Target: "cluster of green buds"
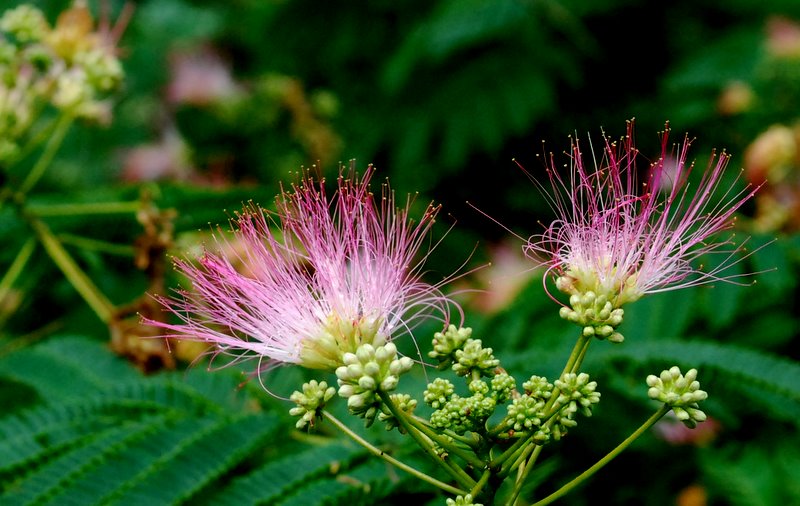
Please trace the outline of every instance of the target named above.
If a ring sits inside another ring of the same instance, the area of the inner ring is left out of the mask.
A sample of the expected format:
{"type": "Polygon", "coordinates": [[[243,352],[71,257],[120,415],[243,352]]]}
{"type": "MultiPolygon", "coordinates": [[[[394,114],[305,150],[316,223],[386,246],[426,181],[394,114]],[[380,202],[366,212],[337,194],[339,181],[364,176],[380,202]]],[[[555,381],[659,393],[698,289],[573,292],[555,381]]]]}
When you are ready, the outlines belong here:
{"type": "MultiPolygon", "coordinates": [[[[355,353],[344,353],[342,360],[344,365],[337,368],[335,372],[338,379],[339,388],[338,392],[340,396],[347,399],[347,404],[350,412],[365,419],[366,426],[370,426],[378,415],[383,412],[380,394],[392,392],[397,387],[400,375],[408,371],[413,366],[413,361],[408,357],[398,357],[396,346],[390,342],[384,345],[375,347],[367,343],[360,345],[355,353]]],[[[406,409],[413,409],[412,402],[405,402],[406,409]]],[[[384,419],[389,419],[384,412],[384,419]]]]}
{"type": "Polygon", "coordinates": [[[433,349],[428,355],[438,361],[438,370],[444,370],[452,366],[455,359],[456,352],[462,349],[467,341],[471,338],[472,332],[472,328],[458,328],[454,325],[450,325],[444,332],[436,332],[432,341],[433,349]]]}
{"type": "Polygon", "coordinates": [[[537,444],[546,444],[550,439],[559,440],[566,434],[568,429],[577,425],[574,414],[579,413],[585,416],[591,416],[592,406],[600,401],[600,393],[596,391],[597,383],[589,380],[589,376],[584,373],[568,373],[551,385],[545,377],[533,376],[523,384],[524,394],[514,398],[508,408],[508,413],[504,421],[509,430],[533,433],[532,441],[537,444]]]}
{"type": "Polygon", "coordinates": [[[433,349],[428,355],[438,361],[438,369],[443,370],[450,367],[459,375],[472,377],[476,374],[484,376],[492,376],[494,369],[498,367],[500,361],[494,357],[492,348],[483,347],[481,340],[471,338],[472,328],[458,328],[451,324],[444,332],[438,332],[434,334],[433,349]]]}
{"type": "Polygon", "coordinates": [[[591,290],[581,294],[575,293],[570,296],[570,306],[561,308],[559,313],[562,318],[583,327],[582,333],[584,337],[595,337],[599,339],[605,339],[618,344],[625,339],[616,329],[623,322],[624,310],[614,305],[607,295],[602,294],[598,295],[591,290]]]}
{"type": "Polygon", "coordinates": [[[558,440],[566,433],[567,429],[577,425],[574,417],[577,412],[587,417],[591,417],[593,405],[599,402],[601,394],[596,391],[597,383],[589,380],[589,375],[585,373],[567,373],[561,379],[554,382],[559,394],[555,403],[559,410],[556,421],[552,428],[553,439],[558,440]]]}
{"type": "Polygon", "coordinates": [[[471,494],[467,494],[464,496],[459,495],[455,499],[447,498],[446,501],[446,506],[484,506],[480,503],[474,503],[473,498],[471,494]]]}
{"type": "Polygon", "coordinates": [[[543,444],[550,439],[548,426],[542,426],[546,416],[546,405],[553,392],[554,385],[548,382],[546,378],[534,375],[527,381],[523,383],[524,393],[514,398],[507,408],[507,415],[504,422],[508,429],[517,432],[534,432],[533,441],[538,444],[543,444]]]}
{"type": "Polygon", "coordinates": [[[424,393],[423,400],[435,410],[430,417],[431,424],[437,428],[451,430],[458,434],[479,429],[494,412],[497,405],[507,401],[515,388],[515,380],[499,368],[499,360],[494,357],[492,349],[483,346],[481,340],[471,338],[472,332],[471,328],[460,328],[450,325],[446,331],[434,334],[433,349],[428,355],[438,361],[440,370],[449,367],[457,374],[465,377],[470,396],[462,396],[455,393],[455,387],[448,379],[438,378],[430,383],[424,393]]]}
{"type": "Polygon", "coordinates": [[[700,383],[696,380],[697,374],[697,369],[690,369],[684,376],[676,365],[667,370],[663,370],[659,376],[649,375],[646,380],[649,387],[648,396],[652,399],[662,402],[672,408],[677,418],[690,428],[696,427],[697,423],[706,421],[706,415],[699,407],[699,402],[705,400],[708,396],[707,392],[700,389],[700,383]]]}
{"type": "MultiPolygon", "coordinates": [[[[424,401],[433,407],[439,407],[431,414],[430,421],[433,426],[442,429],[449,429],[460,434],[480,428],[493,413],[498,402],[505,397],[504,390],[494,390],[483,379],[476,379],[469,382],[468,387],[471,395],[466,397],[453,393],[455,388],[447,379],[437,378],[433,383],[429,384],[424,393],[424,401]]],[[[502,378],[514,379],[506,374],[502,373],[502,378]]]]}
{"type": "Polygon", "coordinates": [[[20,149],[20,144],[44,106],[49,105],[74,117],[95,120],[107,120],[110,115],[110,103],[105,99],[122,83],[123,71],[109,35],[95,31],[94,21],[84,1],[76,4],[60,15],[55,26],[51,27],[40,10],[27,3],[6,11],[0,17],[0,140],[0,163],[15,159],[20,149]]]}
{"type": "Polygon", "coordinates": [[[325,381],[319,382],[312,380],[302,385],[302,392],[296,391],[290,396],[290,400],[297,405],[289,411],[292,416],[300,416],[300,418],[296,423],[296,428],[301,429],[307,426],[314,427],[324,408],[326,403],[335,395],[336,391],[335,387],[329,387],[325,381]]]}

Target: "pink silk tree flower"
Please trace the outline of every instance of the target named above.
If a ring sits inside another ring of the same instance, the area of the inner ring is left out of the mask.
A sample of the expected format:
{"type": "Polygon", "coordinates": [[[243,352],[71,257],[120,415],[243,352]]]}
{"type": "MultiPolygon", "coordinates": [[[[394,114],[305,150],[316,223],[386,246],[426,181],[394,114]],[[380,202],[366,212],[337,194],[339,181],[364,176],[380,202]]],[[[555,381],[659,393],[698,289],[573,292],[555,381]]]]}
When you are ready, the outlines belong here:
{"type": "Polygon", "coordinates": [[[682,143],[669,145],[669,124],[661,134],[662,145],[660,158],[644,167],[637,165],[641,155],[634,145],[633,121],[628,124],[627,136],[615,142],[604,135],[602,153],[585,158],[578,140],[572,139],[568,175],[563,175],[557,170],[552,153],[546,168],[553,191],[548,191],[534,179],[556,214],[556,218],[543,233],[531,236],[524,247],[527,256],[546,267],[558,290],[570,295],[570,306],[561,307],[561,317],[584,326],[584,334],[621,342],[622,336],[614,331],[622,320],[624,303],[637,300],[643,295],[694,286],[721,280],[733,282],[742,274],[726,275],[725,270],[742,259],[731,239],[715,240],[711,236],[732,226],[735,211],[759,189],[750,185],[738,190],[729,184],[722,185],[722,176],[729,159],[726,153],[712,155],[709,165],[697,181],[688,179],[696,167],[686,159],[692,141],[686,136],[682,143]],[[694,264],[699,258],[709,254],[723,255],[721,260],[708,270],[694,264]],[[643,182],[639,178],[641,169],[648,169],[643,182]]]}
{"type": "Polygon", "coordinates": [[[354,174],[338,176],[336,193],[328,197],[324,181],[318,182],[307,176],[277,197],[275,213],[251,205],[235,218],[234,240],[240,241],[233,259],[207,252],[195,263],[177,259],[176,266],[191,282],[194,290],[181,292],[175,299],[160,298],[160,302],[183,322],[179,324],[148,322],[171,332],[164,337],[197,340],[215,345],[218,353],[255,355],[266,367],[280,363],[294,363],[310,368],[332,371],[342,364],[342,356],[364,344],[378,346],[410,331],[423,318],[431,316],[449,322],[450,307],[459,308],[440,292],[440,284],[432,285],[421,280],[422,260],[414,261],[439,209],[430,205],[418,223],[409,218],[410,199],[404,207],[396,208],[393,192],[384,184],[381,196],[372,195],[368,186],[374,171],[371,165],[360,179],[354,174]]]}

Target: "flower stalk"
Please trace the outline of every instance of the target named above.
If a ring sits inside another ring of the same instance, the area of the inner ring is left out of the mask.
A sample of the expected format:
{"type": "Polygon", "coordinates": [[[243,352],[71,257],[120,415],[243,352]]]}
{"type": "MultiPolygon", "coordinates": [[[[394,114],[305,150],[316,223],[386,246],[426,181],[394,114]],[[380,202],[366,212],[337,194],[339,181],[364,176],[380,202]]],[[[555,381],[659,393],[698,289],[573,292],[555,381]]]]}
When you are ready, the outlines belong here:
{"type": "Polygon", "coordinates": [[[334,426],[371,453],[398,468],[446,492],[456,495],[462,495],[466,493],[465,491],[440,481],[402,462],[376,447],[354,432],[342,422],[329,412],[323,410],[322,413],[325,419],[331,422],[334,426]]]}
{"type": "Polygon", "coordinates": [[[593,475],[612,460],[629,446],[645,432],[651,428],[657,422],[670,410],[669,406],[664,405],[657,411],[629,436],[622,442],[592,466],[556,491],[545,498],[532,504],[531,506],[545,506],[553,502],[562,497],[577,487],[593,475]]]}
{"type": "Polygon", "coordinates": [[[58,119],[53,132],[49,137],[41,155],[18,189],[18,192],[25,195],[35,186],[52,162],[68,131],[75,118],[70,113],[64,113],[58,119]]]}
{"type": "Polygon", "coordinates": [[[109,323],[115,311],[115,307],[89,277],[79,266],[57,238],[53,234],[47,225],[35,217],[28,217],[28,222],[47,253],[72,285],[95,313],[102,322],[109,323]]]}

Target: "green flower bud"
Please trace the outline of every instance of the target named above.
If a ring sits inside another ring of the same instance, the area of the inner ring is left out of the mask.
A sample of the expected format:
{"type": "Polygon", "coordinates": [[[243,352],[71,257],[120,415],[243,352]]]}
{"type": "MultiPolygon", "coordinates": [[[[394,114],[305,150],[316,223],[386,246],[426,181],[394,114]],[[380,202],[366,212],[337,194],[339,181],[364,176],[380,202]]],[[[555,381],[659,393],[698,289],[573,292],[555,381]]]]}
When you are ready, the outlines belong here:
{"type": "Polygon", "coordinates": [[[102,49],[96,49],[88,51],[80,52],[76,54],[74,63],[81,66],[84,70],[87,76],[87,80],[97,94],[111,91],[120,85],[123,78],[123,72],[122,67],[119,61],[114,55],[107,51],[102,49]]]}
{"type": "Polygon", "coordinates": [[[374,390],[376,386],[376,383],[374,378],[364,375],[366,376],[361,376],[358,380],[358,385],[361,389],[366,390],[374,390]]]}
{"type": "Polygon", "coordinates": [[[592,405],[600,401],[600,393],[595,391],[597,383],[593,381],[589,382],[589,375],[585,373],[576,374],[572,373],[564,375],[560,380],[555,380],[555,385],[560,391],[557,404],[563,406],[562,412],[567,414],[571,419],[572,414],[578,411],[585,416],[591,416],[592,405]]]}
{"type": "Polygon", "coordinates": [[[473,498],[471,494],[467,494],[464,496],[459,495],[454,499],[446,498],[446,506],[484,506],[480,503],[473,503],[473,498]]]}
{"type": "Polygon", "coordinates": [[[489,391],[489,386],[484,382],[480,380],[474,380],[469,383],[468,388],[471,393],[476,394],[481,394],[486,395],[489,391]]]}
{"type": "Polygon", "coordinates": [[[474,430],[487,419],[493,413],[496,403],[493,397],[487,397],[482,394],[475,394],[469,397],[461,397],[454,394],[445,405],[432,413],[430,420],[432,425],[441,429],[449,429],[459,434],[474,430]]]}
{"type": "Polygon", "coordinates": [[[391,375],[386,377],[382,382],[381,380],[380,386],[382,391],[386,392],[394,390],[399,382],[399,377],[391,375]]]}
{"type": "Polygon", "coordinates": [[[376,347],[368,343],[361,344],[354,354],[349,352],[343,354],[342,359],[345,365],[339,367],[335,370],[338,379],[339,389],[339,396],[348,399],[348,408],[352,413],[364,418],[367,426],[371,425],[377,415],[381,412],[382,404],[379,393],[393,391],[397,386],[401,374],[409,370],[413,366],[413,361],[407,357],[398,358],[396,346],[390,342],[376,347]]]}
{"type": "Polygon", "coordinates": [[[612,342],[618,343],[624,340],[623,336],[615,330],[622,323],[624,312],[623,308],[615,308],[608,294],[598,294],[590,290],[582,293],[578,292],[574,280],[566,276],[562,276],[556,280],[556,285],[560,290],[571,294],[569,300],[569,307],[561,307],[558,312],[561,318],[581,326],[583,337],[595,337],[599,339],[607,339],[612,342]]]}
{"type": "Polygon", "coordinates": [[[482,376],[491,376],[492,372],[499,364],[499,360],[494,357],[492,352],[492,348],[483,348],[481,339],[468,339],[464,345],[463,349],[457,350],[455,356],[457,363],[453,364],[452,368],[459,376],[466,376],[475,371],[479,372],[482,376]]]}
{"type": "Polygon", "coordinates": [[[550,398],[554,387],[553,384],[549,383],[545,377],[533,375],[529,380],[523,383],[523,388],[526,394],[527,395],[533,398],[541,400],[545,400],[550,398]]]}
{"type": "Polygon", "coordinates": [[[333,396],[336,392],[336,389],[328,386],[326,382],[318,382],[312,379],[309,383],[303,383],[302,392],[296,391],[290,396],[290,400],[298,405],[290,410],[291,415],[301,417],[296,424],[297,429],[301,429],[308,425],[312,427],[315,425],[317,419],[321,416],[321,412],[325,405],[333,396]]]}
{"type": "Polygon", "coordinates": [[[684,376],[676,365],[668,370],[663,370],[659,376],[649,375],[646,380],[649,387],[648,396],[670,406],[678,419],[682,421],[688,428],[695,428],[698,422],[706,421],[706,415],[699,407],[698,403],[708,397],[708,393],[700,389],[700,383],[696,380],[697,374],[697,369],[690,369],[684,376]]]}
{"type": "Polygon", "coordinates": [[[433,343],[433,349],[428,355],[439,362],[439,369],[442,370],[450,366],[454,361],[456,351],[462,349],[464,345],[470,337],[472,333],[472,328],[456,328],[455,325],[450,325],[445,332],[438,332],[434,334],[433,343]]]}
{"type": "Polygon", "coordinates": [[[502,372],[492,377],[491,382],[492,395],[494,396],[497,403],[503,403],[507,401],[516,387],[516,382],[513,377],[504,372],[502,372]]]}
{"type": "Polygon", "coordinates": [[[597,383],[589,380],[589,376],[584,373],[577,374],[569,373],[554,382],[559,394],[555,404],[558,412],[554,417],[554,422],[551,427],[550,436],[555,440],[559,440],[567,433],[568,429],[576,426],[577,422],[574,418],[575,414],[580,412],[584,416],[591,416],[593,404],[599,403],[600,393],[595,391],[597,383]]]}
{"type": "Polygon", "coordinates": [[[433,382],[429,384],[423,395],[423,401],[434,409],[438,409],[444,406],[446,402],[450,399],[454,392],[454,385],[448,380],[441,378],[436,378],[433,382]]]}
{"type": "Polygon", "coordinates": [[[507,410],[508,414],[505,420],[506,425],[516,431],[529,431],[535,428],[539,428],[545,415],[544,410],[546,401],[526,395],[513,399],[507,410]]]}

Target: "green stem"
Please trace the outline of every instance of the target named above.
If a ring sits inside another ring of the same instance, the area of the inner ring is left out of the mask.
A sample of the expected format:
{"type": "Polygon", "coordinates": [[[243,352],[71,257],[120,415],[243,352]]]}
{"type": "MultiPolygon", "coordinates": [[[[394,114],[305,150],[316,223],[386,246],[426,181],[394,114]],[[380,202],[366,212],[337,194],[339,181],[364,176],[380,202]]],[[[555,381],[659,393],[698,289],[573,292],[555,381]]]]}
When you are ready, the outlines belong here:
{"type": "Polygon", "coordinates": [[[589,344],[593,338],[581,335],[578,339],[568,359],[564,369],[561,374],[562,377],[565,374],[577,371],[582,363],[584,357],[589,344]]]}
{"type": "Polygon", "coordinates": [[[466,491],[452,486],[436,479],[410,466],[387,454],[359,436],[333,415],[326,411],[322,411],[323,416],[348,436],[371,453],[400,469],[446,492],[456,495],[465,495],[466,491]]]}
{"type": "MultiPolygon", "coordinates": [[[[524,459],[518,459],[508,470],[509,472],[519,465],[520,471],[509,504],[514,504],[521,490],[524,483],[535,464],[542,450],[543,446],[537,446],[530,454],[527,463],[524,459]]],[[[562,372],[560,378],[566,374],[573,373],[578,371],[582,363],[593,337],[588,337],[581,334],[574,346],[562,372]]],[[[560,393],[559,388],[554,388],[552,394],[545,407],[545,411],[547,414],[547,421],[544,425],[551,425],[555,412],[553,408],[557,400],[560,393]]]]}
{"type": "Polygon", "coordinates": [[[472,489],[469,493],[472,495],[473,499],[477,499],[481,491],[488,481],[491,476],[491,470],[487,468],[483,473],[480,479],[472,489]]]}
{"type": "MultiPolygon", "coordinates": [[[[8,161],[6,167],[13,167],[16,163],[25,158],[40,144],[51,136],[58,123],[58,119],[55,119],[43,128],[39,129],[17,153],[12,159],[8,161]]],[[[40,106],[38,111],[34,111],[34,116],[38,116],[38,114],[41,110],[40,106]]]]}
{"type": "Polygon", "coordinates": [[[131,257],[135,255],[135,248],[129,245],[119,244],[79,236],[71,234],[59,234],[58,237],[62,244],[75,246],[85,250],[91,250],[113,255],[124,256],[131,257]]]}
{"type": "Polygon", "coordinates": [[[466,472],[453,462],[443,458],[438,455],[433,447],[430,440],[415,427],[403,411],[398,409],[387,392],[382,391],[378,391],[380,398],[398,421],[399,425],[407,432],[432,460],[443,468],[466,489],[475,486],[475,481],[466,472]]]}
{"type": "MultiPolygon", "coordinates": [[[[443,433],[449,437],[466,445],[472,448],[474,444],[475,446],[475,441],[469,438],[462,435],[457,434],[451,430],[444,430],[443,433]]],[[[410,415],[410,420],[418,426],[421,425],[433,431],[428,421],[421,417],[414,415],[410,415]]]]}
{"type": "MultiPolygon", "coordinates": [[[[575,345],[567,361],[561,376],[579,368],[585,355],[592,338],[580,336],[575,345]]],[[[505,451],[496,459],[491,464],[492,467],[503,463],[513,455],[519,455],[520,449],[530,438],[530,436],[520,440],[505,451]]],[[[547,417],[543,423],[552,418],[555,412],[550,411],[558,398],[559,390],[555,388],[545,407],[545,412],[549,412],[547,417]]],[[[517,466],[515,465],[508,470],[512,470],[517,466]]]]}
{"type": "Polygon", "coordinates": [[[528,445],[514,459],[509,466],[501,470],[501,476],[507,476],[516,469],[518,470],[517,486],[527,478],[528,471],[544,447],[540,445],[528,445]]]}
{"type": "Polygon", "coordinates": [[[568,372],[571,373],[576,373],[578,372],[588,350],[589,345],[593,342],[593,338],[589,337],[584,339],[583,345],[575,361],[572,366],[568,372]]]}
{"type": "Polygon", "coordinates": [[[518,469],[518,476],[510,499],[507,504],[512,505],[516,504],[517,499],[521,491],[522,487],[534,465],[538,457],[543,450],[543,446],[536,446],[530,454],[530,457],[524,454],[515,463],[509,470],[509,472],[516,468],[518,469]]]}
{"type": "Polygon", "coordinates": [[[26,194],[34,187],[52,161],[66,134],[73,121],[73,115],[65,113],[59,118],[52,134],[49,138],[42,154],[21,185],[18,189],[19,193],[26,194]]]}
{"type": "Polygon", "coordinates": [[[0,304],[6,298],[12,286],[24,269],[34,250],[36,243],[35,239],[30,238],[22,247],[12,263],[8,270],[0,281],[0,304]]]}
{"type": "Polygon", "coordinates": [[[511,457],[518,454],[521,448],[527,443],[530,438],[529,436],[525,436],[520,438],[515,442],[500,455],[496,458],[490,462],[489,467],[495,469],[499,467],[511,457]]]}
{"type": "Polygon", "coordinates": [[[655,413],[641,426],[633,433],[615,448],[600,460],[588,469],[553,493],[545,498],[533,504],[532,506],[545,506],[562,497],[590,477],[628,447],[634,441],[666,414],[671,408],[665,404],[655,413]]]}
{"type": "MultiPolygon", "coordinates": [[[[428,424],[421,423],[412,417],[408,417],[408,422],[426,436],[450,452],[458,456],[470,464],[477,469],[482,469],[486,464],[473,454],[466,451],[462,448],[452,444],[431,428],[426,425],[428,424]]],[[[404,415],[406,414],[402,410],[398,410],[404,415]]]]}
{"type": "Polygon", "coordinates": [[[89,203],[76,203],[44,205],[29,205],[26,209],[40,217],[77,215],[80,216],[98,214],[130,214],[138,212],[141,208],[141,202],[137,201],[127,202],[111,202],[89,203]]]}
{"type": "Polygon", "coordinates": [[[101,320],[105,323],[109,323],[115,310],[114,306],[105,296],[73,259],[46,225],[35,217],[27,216],[28,221],[48,254],[76,290],[84,299],[101,320]]]}

